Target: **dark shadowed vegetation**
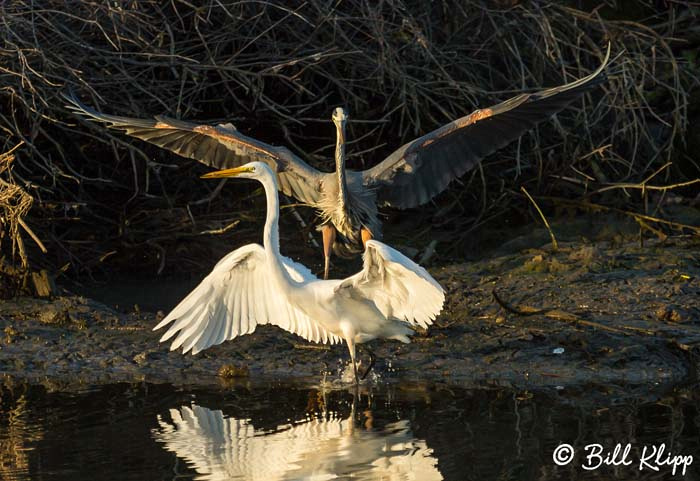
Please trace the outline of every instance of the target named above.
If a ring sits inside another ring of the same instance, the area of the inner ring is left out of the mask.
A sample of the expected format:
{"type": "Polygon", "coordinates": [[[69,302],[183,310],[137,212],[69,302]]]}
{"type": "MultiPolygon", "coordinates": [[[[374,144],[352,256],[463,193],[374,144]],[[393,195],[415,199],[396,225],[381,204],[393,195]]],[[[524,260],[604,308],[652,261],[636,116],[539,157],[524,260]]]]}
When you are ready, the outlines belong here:
{"type": "MultiPolygon", "coordinates": [[[[329,114],[336,105],[349,107],[349,168],[368,168],[406,141],[480,107],[491,105],[523,91],[566,83],[597,68],[610,41],[615,58],[608,71],[609,81],[571,108],[493,156],[428,205],[411,213],[389,212],[387,242],[423,250],[435,238],[443,260],[465,257],[482,226],[540,219],[521,189],[522,185],[548,216],[558,207],[574,211],[604,208],[647,215],[636,219],[647,234],[698,233],[681,222],[662,224],[668,204],[698,205],[700,106],[699,81],[700,7],[688,2],[657,1],[593,2],[444,1],[440,2],[307,1],[287,3],[215,0],[201,2],[8,0],[0,4],[0,152],[7,152],[0,162],[4,265],[43,267],[61,274],[101,276],[107,270],[157,273],[204,269],[225,250],[259,238],[263,203],[252,186],[219,188],[198,178],[203,166],[69,115],[59,94],[71,88],[86,102],[107,113],[143,117],[161,114],[204,122],[233,122],[242,132],[270,143],[287,145],[322,170],[331,170],[334,133],[329,114]]],[[[301,229],[293,215],[283,215],[282,236],[299,255],[313,226],[301,229]]],[[[301,207],[297,212],[309,222],[313,215],[301,207]]]]}

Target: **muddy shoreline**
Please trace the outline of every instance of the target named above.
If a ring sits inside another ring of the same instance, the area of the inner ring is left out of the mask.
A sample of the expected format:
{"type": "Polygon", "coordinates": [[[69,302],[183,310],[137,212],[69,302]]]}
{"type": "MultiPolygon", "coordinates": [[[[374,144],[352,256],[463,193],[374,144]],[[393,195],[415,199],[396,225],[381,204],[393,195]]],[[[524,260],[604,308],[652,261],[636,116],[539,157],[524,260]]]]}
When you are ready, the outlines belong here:
{"type": "MultiPolygon", "coordinates": [[[[689,238],[674,238],[640,247],[634,243],[611,246],[579,242],[565,243],[556,253],[548,246],[430,270],[447,291],[447,305],[434,326],[416,335],[410,346],[390,341],[374,341],[369,345],[378,357],[375,382],[424,381],[459,386],[507,386],[519,389],[562,388],[587,385],[649,386],[670,385],[695,380],[700,350],[700,240],[689,238]],[[501,301],[500,305],[493,296],[494,289],[501,301]]],[[[70,390],[89,385],[122,382],[146,382],[204,386],[223,382],[217,374],[223,365],[233,365],[240,382],[268,380],[319,382],[326,371],[328,380],[335,380],[348,359],[346,346],[317,346],[272,326],[260,326],[255,333],[209,349],[197,355],[184,355],[158,343],[159,334],[150,331],[162,313],[134,312],[124,314],[84,297],[71,296],[47,300],[24,298],[3,301],[0,305],[0,374],[6,380],[43,384],[53,389],[70,390]]]]}

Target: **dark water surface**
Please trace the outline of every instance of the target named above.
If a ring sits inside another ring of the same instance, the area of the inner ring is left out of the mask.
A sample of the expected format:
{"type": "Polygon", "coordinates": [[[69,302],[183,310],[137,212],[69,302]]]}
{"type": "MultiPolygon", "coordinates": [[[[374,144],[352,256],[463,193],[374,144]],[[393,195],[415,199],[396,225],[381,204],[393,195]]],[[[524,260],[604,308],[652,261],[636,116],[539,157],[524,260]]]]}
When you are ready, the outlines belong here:
{"type": "Polygon", "coordinates": [[[314,387],[271,385],[237,385],[210,389],[206,391],[147,384],[119,384],[73,393],[48,392],[43,386],[6,386],[1,389],[0,428],[1,480],[176,480],[187,479],[221,480],[234,479],[287,480],[298,479],[431,480],[668,479],[699,479],[697,465],[691,465],[683,477],[679,466],[675,477],[671,475],[672,467],[662,463],[658,473],[648,466],[638,470],[642,448],[667,444],[662,459],[679,454],[700,456],[698,401],[700,397],[696,387],[660,393],[643,401],[619,400],[625,389],[542,392],[535,394],[499,389],[457,390],[446,387],[408,384],[344,390],[324,391],[314,387]],[[607,450],[630,442],[629,465],[602,466],[595,470],[582,469],[584,446],[598,442],[607,450]],[[558,467],[551,456],[560,443],[568,443],[577,451],[573,463],[558,467]]]}

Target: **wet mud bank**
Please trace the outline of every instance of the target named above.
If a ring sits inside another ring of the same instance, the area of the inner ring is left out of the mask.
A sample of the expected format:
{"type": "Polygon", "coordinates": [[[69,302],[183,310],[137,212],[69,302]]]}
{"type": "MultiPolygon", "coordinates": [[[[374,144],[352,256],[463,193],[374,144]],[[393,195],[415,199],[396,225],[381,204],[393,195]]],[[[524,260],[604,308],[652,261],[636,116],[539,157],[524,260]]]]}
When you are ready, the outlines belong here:
{"type": "MultiPolygon", "coordinates": [[[[520,389],[563,388],[588,385],[649,386],[668,385],[695,380],[700,350],[700,241],[679,237],[643,247],[631,243],[618,246],[568,243],[553,252],[551,247],[528,249],[479,261],[433,269],[432,273],[448,292],[444,311],[428,332],[418,332],[409,346],[390,341],[374,341],[368,344],[378,357],[375,370],[381,382],[414,380],[461,386],[508,386],[520,389]]],[[[120,313],[88,298],[64,297],[48,300],[21,298],[0,303],[0,375],[9,380],[43,384],[58,389],[126,381],[202,385],[220,384],[222,366],[227,376],[244,380],[321,380],[325,371],[329,380],[337,379],[348,358],[346,346],[318,346],[272,326],[262,326],[253,334],[213,347],[195,356],[168,351],[170,346],[158,343],[160,334],[151,330],[162,315],[144,312],[120,313]]]]}

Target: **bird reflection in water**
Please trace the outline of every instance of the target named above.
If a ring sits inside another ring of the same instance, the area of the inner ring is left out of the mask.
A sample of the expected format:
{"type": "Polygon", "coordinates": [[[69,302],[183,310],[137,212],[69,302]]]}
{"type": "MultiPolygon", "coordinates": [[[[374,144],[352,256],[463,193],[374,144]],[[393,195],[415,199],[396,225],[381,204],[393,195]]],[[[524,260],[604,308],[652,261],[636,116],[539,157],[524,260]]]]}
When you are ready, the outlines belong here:
{"type": "Polygon", "coordinates": [[[322,415],[306,417],[271,429],[259,429],[254,427],[250,420],[226,416],[219,410],[212,410],[194,403],[169,411],[169,418],[158,416],[159,429],[152,430],[154,438],[177,456],[187,462],[199,475],[195,479],[211,481],[236,480],[323,480],[350,477],[363,480],[442,480],[435,457],[425,441],[414,437],[408,419],[387,424],[382,430],[372,429],[372,411],[364,411],[364,422],[356,423],[354,401],[351,412],[346,418],[334,411],[325,411],[322,415]]]}

